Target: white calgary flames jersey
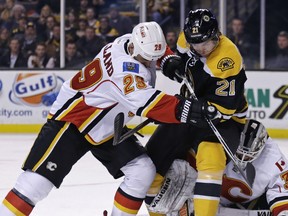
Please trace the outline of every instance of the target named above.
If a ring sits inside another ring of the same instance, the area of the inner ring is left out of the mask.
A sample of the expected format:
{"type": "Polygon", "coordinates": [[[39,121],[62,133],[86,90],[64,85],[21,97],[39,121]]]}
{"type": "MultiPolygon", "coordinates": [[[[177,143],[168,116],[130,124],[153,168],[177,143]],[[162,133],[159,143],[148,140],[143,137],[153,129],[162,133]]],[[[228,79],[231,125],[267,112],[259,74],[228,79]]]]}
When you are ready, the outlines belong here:
{"type": "Polygon", "coordinates": [[[252,162],[256,170],[255,180],[251,188],[241,175],[235,172],[233,168],[234,166],[232,161],[228,164],[224,173],[223,179],[221,199],[220,203],[224,206],[228,206],[233,203],[246,203],[251,201],[259,197],[267,191],[266,196],[267,201],[274,216],[279,214],[278,213],[284,210],[288,210],[288,162],[284,155],[280,151],[278,146],[270,137],[267,141],[266,145],[261,154],[256,160],[252,162]]]}
{"type": "Polygon", "coordinates": [[[156,62],[151,62],[151,68],[147,68],[142,64],[131,57],[128,52],[128,44],[131,34],[127,34],[118,38],[112,43],[107,44],[91,62],[80,70],[75,76],[65,82],[62,87],[56,100],[52,105],[48,119],[70,122],[74,124],[90,143],[95,144],[100,144],[113,137],[114,129],[114,118],[118,113],[123,112],[125,116],[125,124],[135,115],[147,117],[162,122],[179,123],[175,116],[175,110],[176,106],[179,101],[176,97],[165,94],[162,92],[154,89],[156,70],[156,62]]]}

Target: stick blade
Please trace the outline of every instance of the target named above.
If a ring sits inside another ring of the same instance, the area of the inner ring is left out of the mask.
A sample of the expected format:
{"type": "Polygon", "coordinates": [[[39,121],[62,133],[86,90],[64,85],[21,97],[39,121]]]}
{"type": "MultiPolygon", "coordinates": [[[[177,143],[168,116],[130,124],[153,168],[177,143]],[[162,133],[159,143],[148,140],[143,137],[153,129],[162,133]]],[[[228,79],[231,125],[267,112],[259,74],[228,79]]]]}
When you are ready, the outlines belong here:
{"type": "Polygon", "coordinates": [[[122,132],[124,121],[124,114],[125,113],[121,112],[117,114],[114,120],[114,133],[113,146],[116,146],[119,142],[122,132]]]}

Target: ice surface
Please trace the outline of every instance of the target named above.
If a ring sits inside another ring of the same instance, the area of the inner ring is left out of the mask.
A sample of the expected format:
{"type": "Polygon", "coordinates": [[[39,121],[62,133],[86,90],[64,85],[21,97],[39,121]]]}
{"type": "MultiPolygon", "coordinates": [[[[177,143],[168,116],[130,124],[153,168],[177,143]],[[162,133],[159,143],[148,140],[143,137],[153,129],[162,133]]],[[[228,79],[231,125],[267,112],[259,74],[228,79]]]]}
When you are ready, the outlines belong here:
{"type": "MultiPolygon", "coordinates": [[[[89,153],[88,153],[75,165],[70,173],[65,179],[60,189],[54,189],[47,198],[37,204],[31,216],[97,216],[101,216],[104,209],[111,211],[115,191],[116,191],[122,179],[114,180],[102,165],[89,153]]],[[[18,176],[22,171],[21,166],[26,157],[33,142],[36,137],[36,134],[0,134],[0,201],[2,201],[7,193],[13,186],[18,176]]],[[[288,140],[282,139],[284,140],[277,140],[277,142],[284,153],[288,156],[288,140]]],[[[146,209],[143,205],[139,212],[139,215],[147,215],[146,209]]],[[[149,137],[140,138],[144,145],[149,137]]]]}

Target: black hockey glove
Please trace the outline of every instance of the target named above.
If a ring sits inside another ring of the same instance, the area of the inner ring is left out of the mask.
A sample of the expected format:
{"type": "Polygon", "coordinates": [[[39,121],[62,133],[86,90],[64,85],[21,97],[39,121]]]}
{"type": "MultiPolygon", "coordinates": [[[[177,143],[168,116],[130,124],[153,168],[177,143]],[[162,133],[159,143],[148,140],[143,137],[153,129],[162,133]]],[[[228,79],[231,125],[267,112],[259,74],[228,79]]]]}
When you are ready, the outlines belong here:
{"type": "Polygon", "coordinates": [[[180,56],[174,55],[169,55],[165,57],[164,58],[161,62],[161,70],[164,75],[168,77],[172,80],[178,81],[179,83],[183,81],[182,80],[181,78],[177,76],[177,73],[182,76],[185,74],[185,66],[180,56]]]}
{"type": "Polygon", "coordinates": [[[196,126],[201,128],[205,128],[209,126],[207,122],[206,118],[213,120],[218,117],[219,117],[219,113],[215,106],[214,105],[210,105],[205,101],[199,101],[191,99],[180,98],[180,101],[177,106],[176,111],[176,118],[181,122],[185,123],[189,123],[196,126]]]}

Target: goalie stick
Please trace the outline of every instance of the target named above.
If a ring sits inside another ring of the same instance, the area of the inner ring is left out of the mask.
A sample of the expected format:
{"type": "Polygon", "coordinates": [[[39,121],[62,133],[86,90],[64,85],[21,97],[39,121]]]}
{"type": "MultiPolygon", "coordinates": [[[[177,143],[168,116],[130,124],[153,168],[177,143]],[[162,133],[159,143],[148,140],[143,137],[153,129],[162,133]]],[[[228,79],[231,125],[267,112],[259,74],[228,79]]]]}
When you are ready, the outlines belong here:
{"type": "MultiPolygon", "coordinates": [[[[244,172],[244,171],[238,164],[232,152],[227,144],[223,138],[218,130],[210,119],[206,118],[206,120],[208,124],[212,130],[219,141],[222,145],[225,151],[229,157],[233,162],[235,166],[246,181],[249,185],[250,185],[251,189],[255,179],[255,172],[256,174],[255,168],[252,164],[248,162],[246,168],[246,176],[244,172]]],[[[176,75],[182,79],[187,87],[191,95],[194,100],[198,100],[193,89],[191,85],[187,79],[185,75],[183,76],[176,73],[176,75]]]]}

